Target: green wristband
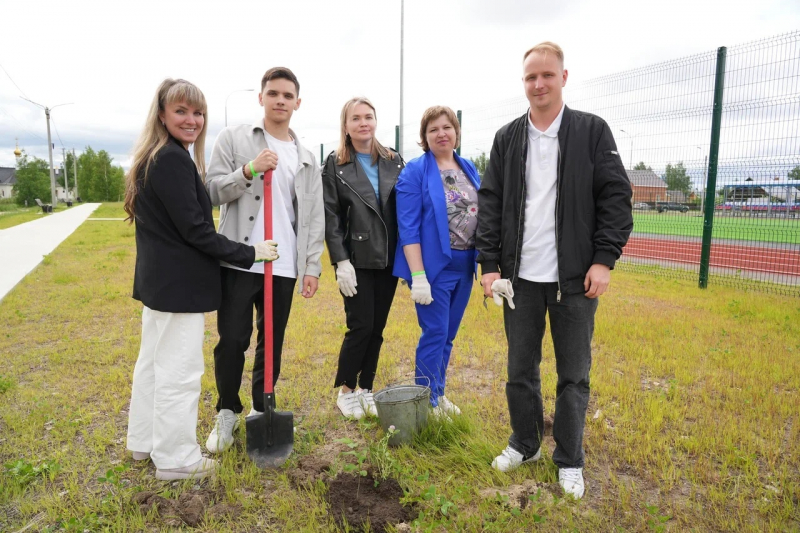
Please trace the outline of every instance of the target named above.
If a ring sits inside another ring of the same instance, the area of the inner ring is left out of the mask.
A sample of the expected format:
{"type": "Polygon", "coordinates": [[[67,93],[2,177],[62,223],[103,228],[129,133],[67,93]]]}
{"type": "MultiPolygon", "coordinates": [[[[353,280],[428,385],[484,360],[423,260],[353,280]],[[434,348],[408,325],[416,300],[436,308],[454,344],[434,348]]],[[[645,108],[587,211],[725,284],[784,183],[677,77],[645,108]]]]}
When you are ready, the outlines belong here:
{"type": "Polygon", "coordinates": [[[414,272],[411,274],[413,278],[414,277],[422,275],[425,275],[425,271],[424,270],[422,271],[414,272]]]}
{"type": "Polygon", "coordinates": [[[252,177],[255,178],[257,175],[256,171],[254,169],[253,163],[252,159],[249,163],[249,169],[250,167],[252,177]]]}

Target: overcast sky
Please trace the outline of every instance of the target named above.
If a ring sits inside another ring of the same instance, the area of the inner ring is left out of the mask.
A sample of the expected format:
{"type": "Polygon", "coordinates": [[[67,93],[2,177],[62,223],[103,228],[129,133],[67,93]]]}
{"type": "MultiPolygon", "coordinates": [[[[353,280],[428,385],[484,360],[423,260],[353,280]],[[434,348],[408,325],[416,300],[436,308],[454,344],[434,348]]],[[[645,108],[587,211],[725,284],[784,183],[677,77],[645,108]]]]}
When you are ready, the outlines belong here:
{"type": "MultiPolygon", "coordinates": [[[[47,158],[45,112],[20,98],[21,94],[47,107],[72,102],[53,111],[53,138],[60,162],[61,145],[80,151],[87,145],[110,152],[116,163],[128,165],[130,152],[158,83],[165,77],[183,77],[199,85],[209,102],[208,158],[217,133],[223,126],[227,96],[228,124],[249,123],[262,115],[255,92],[229,93],[241,89],[257,89],[266,68],[283,65],[294,70],[301,84],[301,107],[292,120],[293,128],[315,155],[321,143],[338,139],[338,117],[342,104],[353,95],[366,95],[376,104],[381,139],[391,139],[399,114],[400,1],[362,0],[274,2],[270,0],[217,2],[172,0],[123,2],[0,0],[4,23],[0,36],[0,64],[16,84],[0,70],[0,166],[13,166],[15,137],[29,154],[47,158]]],[[[468,110],[522,95],[521,53],[541,40],[554,40],[565,49],[570,84],[646,65],[800,29],[800,4],[797,0],[727,1],[674,0],[650,3],[633,0],[584,1],[492,0],[405,1],[405,118],[409,140],[425,107],[437,104],[468,110]]]]}

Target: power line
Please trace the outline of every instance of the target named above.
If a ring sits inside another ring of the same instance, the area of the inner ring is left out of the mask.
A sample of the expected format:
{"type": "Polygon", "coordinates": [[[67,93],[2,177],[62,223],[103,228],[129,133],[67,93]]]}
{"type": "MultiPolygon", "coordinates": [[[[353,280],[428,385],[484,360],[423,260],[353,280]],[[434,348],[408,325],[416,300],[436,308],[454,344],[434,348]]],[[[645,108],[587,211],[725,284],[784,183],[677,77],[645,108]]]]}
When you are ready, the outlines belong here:
{"type": "Polygon", "coordinates": [[[26,97],[28,97],[27,96],[11,77],[10,75],[2,65],[0,63],[0,67],[9,79],[19,91],[20,93],[26,97]]]}
{"type": "Polygon", "coordinates": [[[19,126],[21,128],[28,133],[42,140],[47,140],[44,137],[32,132],[26,128],[24,126],[19,120],[7,111],[1,107],[0,108],[0,112],[2,112],[9,117],[15,121],[19,126]]]}
{"type": "Polygon", "coordinates": [[[53,124],[55,130],[57,134],[57,136],[62,147],[63,148],[64,148],[64,144],[62,140],[58,131],[58,129],[53,117],[52,114],[51,115],[50,119],[53,124]]]}

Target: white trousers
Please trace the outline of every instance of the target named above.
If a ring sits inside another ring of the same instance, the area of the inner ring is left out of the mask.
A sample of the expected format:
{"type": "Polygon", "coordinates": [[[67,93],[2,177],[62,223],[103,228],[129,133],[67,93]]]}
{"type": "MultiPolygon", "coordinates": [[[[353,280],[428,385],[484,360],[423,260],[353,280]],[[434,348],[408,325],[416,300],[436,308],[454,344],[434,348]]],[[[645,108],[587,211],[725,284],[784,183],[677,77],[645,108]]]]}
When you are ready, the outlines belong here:
{"type": "Polygon", "coordinates": [[[202,346],[204,335],[204,315],[200,313],[171,313],[155,311],[144,306],[142,316],[142,330],[140,351],[134,370],[128,425],[127,448],[132,451],[149,452],[156,467],[160,469],[173,469],[192,465],[203,458],[196,435],[201,379],[204,369],[202,346]]]}

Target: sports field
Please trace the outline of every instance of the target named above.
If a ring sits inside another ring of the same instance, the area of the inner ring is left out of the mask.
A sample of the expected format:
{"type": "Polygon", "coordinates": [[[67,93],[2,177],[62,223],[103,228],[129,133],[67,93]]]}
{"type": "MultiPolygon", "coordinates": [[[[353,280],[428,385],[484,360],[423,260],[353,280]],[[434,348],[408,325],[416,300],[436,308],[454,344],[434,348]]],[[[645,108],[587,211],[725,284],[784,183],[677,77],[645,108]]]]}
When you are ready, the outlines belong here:
{"type": "MultiPolygon", "coordinates": [[[[345,317],[331,267],[326,265],[317,297],[307,301],[296,296],[287,333],[283,372],[276,390],[279,408],[293,411],[297,430],[294,457],[279,471],[259,471],[248,462],[241,428],[234,448],[222,456],[222,471],[213,481],[177,483],[156,482],[152,463],[134,463],[124,448],[131,375],[138,350],[142,306],[130,298],[135,253],[133,228],[119,221],[87,221],[0,303],[0,531],[168,531],[193,523],[198,531],[339,531],[327,502],[333,477],[351,469],[386,473],[400,482],[412,525],[388,526],[388,531],[792,531],[800,529],[800,306],[797,298],[714,287],[700,291],[695,282],[617,270],[598,310],[592,371],[592,397],[586,422],[587,496],[578,502],[561,497],[551,456],[555,442],[546,435],[542,460],[506,475],[492,470],[489,462],[505,446],[509,431],[505,392],[505,341],[500,308],[483,309],[477,283],[454,349],[448,377],[448,396],[465,411],[451,424],[434,424],[414,445],[387,450],[381,446],[383,432],[374,421],[346,422],[336,409],[332,385],[345,317]]],[[[377,388],[410,375],[419,331],[407,288],[398,286],[378,373],[377,388]]],[[[212,350],[217,338],[215,314],[206,316],[205,361],[197,434],[202,443],[213,425],[215,395],[212,350]]],[[[546,413],[554,412],[555,378],[552,342],[545,340],[543,383],[546,413]]],[[[119,204],[102,205],[93,218],[122,218],[119,204]]],[[[249,390],[247,371],[241,390],[249,390]]]]}
{"type": "MultiPolygon", "coordinates": [[[[800,218],[794,219],[781,218],[732,216],[716,213],[713,222],[713,239],[719,239],[748,241],[783,244],[800,244],[800,218]]],[[[701,214],[695,210],[687,213],[669,212],[662,213],[634,211],[634,232],[640,234],[651,234],[693,237],[702,237],[703,231],[703,219],[701,214]]]]}

